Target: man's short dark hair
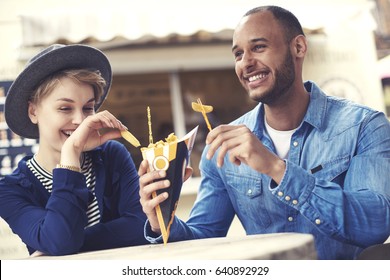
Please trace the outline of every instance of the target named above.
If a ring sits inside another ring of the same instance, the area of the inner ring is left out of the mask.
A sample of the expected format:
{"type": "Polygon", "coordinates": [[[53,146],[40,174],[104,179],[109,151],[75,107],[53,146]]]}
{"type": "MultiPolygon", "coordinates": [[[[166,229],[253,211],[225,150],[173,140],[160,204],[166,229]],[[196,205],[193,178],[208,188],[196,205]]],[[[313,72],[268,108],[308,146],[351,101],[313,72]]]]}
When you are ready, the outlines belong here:
{"type": "Polygon", "coordinates": [[[294,14],[287,10],[278,6],[268,5],[270,6],[262,6],[254,8],[248,11],[244,16],[248,16],[255,13],[267,11],[271,12],[276,19],[282,26],[284,30],[287,42],[290,42],[294,38],[299,35],[305,35],[301,25],[299,21],[294,14]]]}

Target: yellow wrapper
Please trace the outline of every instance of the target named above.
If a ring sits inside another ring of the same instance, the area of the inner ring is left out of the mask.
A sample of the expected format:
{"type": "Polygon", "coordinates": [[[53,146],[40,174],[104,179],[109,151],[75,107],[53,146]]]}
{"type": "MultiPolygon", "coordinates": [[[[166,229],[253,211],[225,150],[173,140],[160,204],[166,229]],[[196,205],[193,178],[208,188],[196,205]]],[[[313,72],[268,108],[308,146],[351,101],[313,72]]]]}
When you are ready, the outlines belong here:
{"type": "Polygon", "coordinates": [[[194,144],[197,132],[198,126],[197,126],[181,139],[177,139],[172,133],[167,139],[167,142],[160,141],[147,148],[141,148],[142,156],[148,161],[150,170],[165,170],[167,174],[166,179],[170,180],[171,185],[167,188],[156,192],[152,194],[154,198],[162,192],[168,192],[168,198],[156,207],[156,211],[163,239],[165,245],[168,241],[170,230],[178,203],[183,181],[185,169],[188,164],[190,155],[194,144]]]}

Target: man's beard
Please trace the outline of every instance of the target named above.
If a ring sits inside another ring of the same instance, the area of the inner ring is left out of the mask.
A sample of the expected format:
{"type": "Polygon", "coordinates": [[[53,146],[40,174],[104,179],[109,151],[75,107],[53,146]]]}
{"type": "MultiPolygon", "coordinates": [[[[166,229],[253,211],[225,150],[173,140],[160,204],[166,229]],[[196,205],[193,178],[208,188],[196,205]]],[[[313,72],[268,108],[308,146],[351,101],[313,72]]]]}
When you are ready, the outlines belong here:
{"type": "Polygon", "coordinates": [[[259,96],[254,96],[251,98],[255,101],[263,103],[268,105],[272,105],[278,102],[287,92],[293,83],[295,79],[295,70],[292,56],[290,52],[291,51],[287,51],[285,58],[281,67],[276,69],[275,74],[275,81],[273,85],[270,89],[263,93],[259,96]]]}

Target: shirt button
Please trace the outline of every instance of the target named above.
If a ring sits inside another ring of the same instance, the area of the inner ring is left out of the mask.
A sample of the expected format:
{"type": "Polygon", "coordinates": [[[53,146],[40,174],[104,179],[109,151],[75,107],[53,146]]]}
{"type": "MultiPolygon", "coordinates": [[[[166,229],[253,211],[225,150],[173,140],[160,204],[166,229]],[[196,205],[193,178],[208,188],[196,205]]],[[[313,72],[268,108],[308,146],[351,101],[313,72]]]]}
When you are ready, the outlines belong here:
{"type": "Polygon", "coordinates": [[[283,192],[279,191],[278,194],[279,197],[281,197],[285,194],[283,192]]]}
{"type": "Polygon", "coordinates": [[[292,222],[293,221],[293,217],[289,216],[291,217],[288,217],[288,221],[292,222]]]}
{"type": "Polygon", "coordinates": [[[298,142],[296,141],[294,141],[293,144],[294,147],[297,147],[298,146],[298,142]]]}
{"type": "Polygon", "coordinates": [[[296,200],[294,200],[291,202],[295,205],[299,204],[298,203],[298,201],[296,200]]]}
{"type": "Polygon", "coordinates": [[[247,192],[248,195],[251,195],[252,194],[252,190],[250,188],[247,192]]]}
{"type": "Polygon", "coordinates": [[[286,201],[290,201],[291,197],[290,196],[286,196],[285,199],[286,201]]]}
{"type": "Polygon", "coordinates": [[[321,224],[321,220],[320,219],[316,219],[315,222],[317,225],[321,224]]]}

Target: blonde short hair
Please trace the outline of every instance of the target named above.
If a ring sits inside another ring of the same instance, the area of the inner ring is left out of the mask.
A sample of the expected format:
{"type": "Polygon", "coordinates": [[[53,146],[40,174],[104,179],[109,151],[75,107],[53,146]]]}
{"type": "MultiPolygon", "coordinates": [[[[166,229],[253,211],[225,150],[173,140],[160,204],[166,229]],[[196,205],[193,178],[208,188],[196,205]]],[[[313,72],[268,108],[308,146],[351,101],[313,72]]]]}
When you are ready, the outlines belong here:
{"type": "Polygon", "coordinates": [[[68,78],[72,80],[77,83],[86,84],[92,86],[94,92],[95,102],[99,102],[104,92],[104,87],[106,86],[106,82],[101,75],[99,71],[94,70],[82,69],[71,69],[69,70],[63,70],[49,76],[43,80],[35,90],[29,100],[31,102],[34,104],[38,104],[44,97],[51,93],[58,84],[61,78],[68,78]]]}

